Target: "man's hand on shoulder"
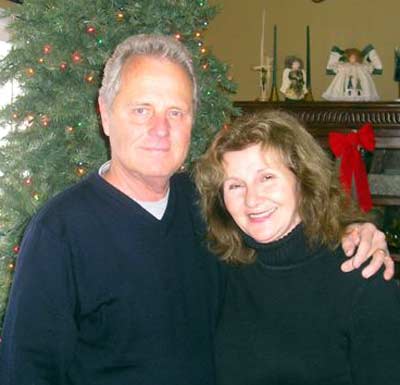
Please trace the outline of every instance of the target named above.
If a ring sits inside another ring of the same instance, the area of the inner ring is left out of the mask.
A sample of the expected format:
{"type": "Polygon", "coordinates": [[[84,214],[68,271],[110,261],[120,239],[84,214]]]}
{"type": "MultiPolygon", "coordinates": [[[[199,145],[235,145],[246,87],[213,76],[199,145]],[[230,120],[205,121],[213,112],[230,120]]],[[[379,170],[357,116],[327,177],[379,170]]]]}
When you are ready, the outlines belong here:
{"type": "Polygon", "coordinates": [[[375,225],[371,223],[356,223],[348,226],[346,233],[342,240],[342,246],[345,253],[349,258],[341,267],[343,272],[349,272],[360,267],[366,261],[370,259],[369,265],[364,268],[362,272],[363,277],[368,278],[377,273],[384,264],[384,279],[389,280],[394,276],[394,262],[390,255],[384,233],[377,229],[375,225]]]}

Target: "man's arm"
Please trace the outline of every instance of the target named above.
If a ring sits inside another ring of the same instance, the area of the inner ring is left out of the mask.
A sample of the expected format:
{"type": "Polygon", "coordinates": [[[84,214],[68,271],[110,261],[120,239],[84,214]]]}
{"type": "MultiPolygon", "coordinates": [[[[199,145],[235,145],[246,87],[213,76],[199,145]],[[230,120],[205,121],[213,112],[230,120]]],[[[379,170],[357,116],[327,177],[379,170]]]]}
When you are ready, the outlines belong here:
{"type": "Polygon", "coordinates": [[[342,271],[349,272],[360,267],[366,261],[371,258],[370,264],[363,269],[362,274],[366,279],[378,272],[380,268],[384,265],[384,279],[389,280],[394,276],[394,263],[389,252],[384,233],[380,231],[371,223],[366,223],[360,224],[356,223],[348,226],[346,234],[342,240],[342,246],[345,253],[350,259],[342,264],[342,271]]]}
{"type": "Polygon", "coordinates": [[[398,283],[394,280],[387,282],[378,275],[365,282],[364,287],[359,289],[356,293],[350,320],[349,336],[350,360],[352,377],[354,385],[400,385],[400,371],[398,367],[400,360],[400,289],[398,283]]]}
{"type": "Polygon", "coordinates": [[[27,231],[17,261],[17,265],[4,324],[2,340],[0,347],[0,384],[5,385],[57,385],[65,384],[65,375],[67,368],[71,361],[76,337],[76,328],[74,320],[75,300],[74,286],[69,251],[66,245],[42,226],[33,222],[27,231]]]}

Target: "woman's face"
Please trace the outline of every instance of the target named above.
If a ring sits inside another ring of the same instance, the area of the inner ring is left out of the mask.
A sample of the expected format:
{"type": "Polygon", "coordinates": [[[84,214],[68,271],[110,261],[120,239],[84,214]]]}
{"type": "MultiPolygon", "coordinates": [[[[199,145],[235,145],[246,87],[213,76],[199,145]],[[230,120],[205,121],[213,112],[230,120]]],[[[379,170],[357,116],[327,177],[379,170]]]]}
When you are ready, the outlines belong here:
{"type": "Polygon", "coordinates": [[[228,211],[239,227],[248,235],[257,241],[263,243],[267,243],[278,240],[290,232],[301,220],[298,212],[299,196],[299,188],[295,175],[287,168],[278,152],[272,149],[263,150],[260,145],[253,145],[243,150],[228,152],[223,156],[223,161],[225,176],[223,187],[224,202],[228,211]]]}

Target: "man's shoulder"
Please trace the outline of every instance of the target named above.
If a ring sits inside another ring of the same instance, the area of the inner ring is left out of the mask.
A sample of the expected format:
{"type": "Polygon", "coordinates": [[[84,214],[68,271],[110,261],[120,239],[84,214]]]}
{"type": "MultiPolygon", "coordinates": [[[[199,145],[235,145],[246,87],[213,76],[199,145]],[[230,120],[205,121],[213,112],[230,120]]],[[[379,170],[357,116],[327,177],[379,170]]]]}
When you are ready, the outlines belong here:
{"type": "Polygon", "coordinates": [[[204,219],[203,219],[199,205],[199,194],[194,182],[190,174],[186,172],[182,172],[174,175],[171,181],[173,186],[175,185],[185,199],[182,199],[179,204],[181,205],[186,205],[186,207],[190,212],[193,220],[195,231],[200,240],[204,240],[206,231],[206,227],[204,219]]]}
{"type": "Polygon", "coordinates": [[[198,199],[199,198],[198,191],[192,178],[190,174],[186,172],[175,173],[171,179],[171,188],[176,191],[181,195],[183,195],[186,199],[186,203],[193,207],[197,207],[198,199]]]}
{"type": "Polygon", "coordinates": [[[86,211],[89,202],[93,203],[95,199],[94,193],[96,189],[96,177],[93,173],[79,182],[67,188],[48,200],[35,216],[35,222],[44,222],[51,221],[52,218],[59,219],[66,219],[70,217],[86,211]]]}
{"type": "Polygon", "coordinates": [[[175,174],[174,174],[171,179],[171,183],[174,188],[176,188],[186,193],[191,195],[195,195],[197,190],[193,181],[193,180],[188,172],[180,172],[175,174]]]}

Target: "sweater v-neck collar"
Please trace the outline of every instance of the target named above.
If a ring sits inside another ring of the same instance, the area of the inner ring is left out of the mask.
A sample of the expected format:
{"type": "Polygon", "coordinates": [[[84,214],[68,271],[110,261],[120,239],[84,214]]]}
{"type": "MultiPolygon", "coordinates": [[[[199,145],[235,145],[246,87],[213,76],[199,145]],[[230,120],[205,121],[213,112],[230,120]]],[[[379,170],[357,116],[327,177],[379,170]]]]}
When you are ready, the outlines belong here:
{"type": "Polygon", "coordinates": [[[137,202],[108,182],[102,177],[96,173],[91,175],[95,180],[96,185],[109,196],[117,200],[131,210],[135,215],[139,215],[145,219],[150,223],[157,224],[167,230],[170,222],[173,217],[174,210],[176,199],[176,188],[174,178],[172,175],[170,182],[170,189],[169,194],[168,201],[163,217],[159,220],[137,202]]]}

